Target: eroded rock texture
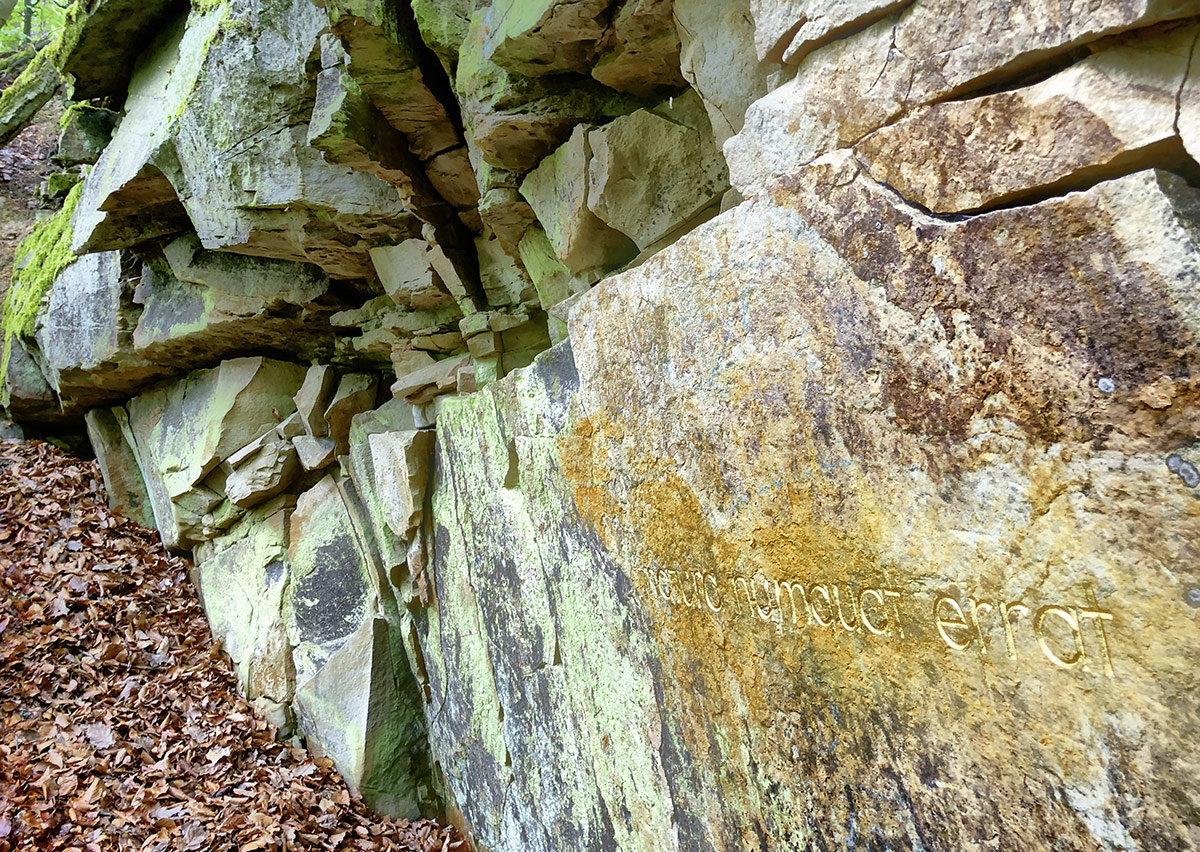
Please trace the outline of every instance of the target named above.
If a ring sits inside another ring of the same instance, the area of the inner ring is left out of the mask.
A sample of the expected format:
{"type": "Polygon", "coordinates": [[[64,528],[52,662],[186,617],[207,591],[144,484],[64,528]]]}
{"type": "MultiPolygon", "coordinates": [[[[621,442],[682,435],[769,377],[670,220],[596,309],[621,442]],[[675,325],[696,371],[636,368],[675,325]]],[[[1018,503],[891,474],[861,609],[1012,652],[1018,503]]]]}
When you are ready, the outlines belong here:
{"type": "Polygon", "coordinates": [[[70,75],[75,91],[56,158],[80,185],[19,251],[3,322],[6,407],[26,428],[87,429],[116,509],[158,528],[168,548],[191,552],[206,610],[246,696],[288,736],[304,737],[381,810],[454,820],[483,852],[583,850],[1180,850],[1200,848],[1197,793],[1200,481],[1196,407],[1200,393],[1200,11],[1191,0],[970,4],[925,0],[236,0],[140,4],[110,0],[75,7],[65,36],[0,108],[16,116],[70,75]]]}

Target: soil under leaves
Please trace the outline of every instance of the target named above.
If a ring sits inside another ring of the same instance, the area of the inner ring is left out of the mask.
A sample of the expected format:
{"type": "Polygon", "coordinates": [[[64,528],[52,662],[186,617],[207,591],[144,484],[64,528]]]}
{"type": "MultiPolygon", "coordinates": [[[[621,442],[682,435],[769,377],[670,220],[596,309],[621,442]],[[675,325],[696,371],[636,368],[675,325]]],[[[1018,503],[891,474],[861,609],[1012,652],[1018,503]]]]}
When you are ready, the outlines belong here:
{"type": "Polygon", "coordinates": [[[467,848],[454,831],[429,822],[379,819],[344,784],[329,762],[275,740],[274,732],[238,695],[228,663],[214,645],[183,559],[166,555],[155,534],[107,511],[98,466],[73,458],[47,443],[0,441],[0,851],[38,849],[132,850],[446,850],[467,848]]]}

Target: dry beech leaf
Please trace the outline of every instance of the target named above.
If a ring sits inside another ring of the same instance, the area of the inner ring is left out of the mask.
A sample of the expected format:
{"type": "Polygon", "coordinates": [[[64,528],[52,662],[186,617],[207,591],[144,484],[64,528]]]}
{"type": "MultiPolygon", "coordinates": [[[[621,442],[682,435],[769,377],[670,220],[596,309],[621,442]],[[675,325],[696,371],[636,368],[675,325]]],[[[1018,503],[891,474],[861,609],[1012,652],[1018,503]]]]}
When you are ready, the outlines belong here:
{"type": "Polygon", "coordinates": [[[108,512],[95,464],[78,462],[48,444],[0,442],[0,647],[0,852],[46,848],[130,852],[223,849],[398,849],[428,852],[466,848],[456,831],[430,822],[381,819],[371,814],[334,772],[332,762],[275,740],[273,731],[240,697],[226,658],[213,643],[197,595],[187,579],[188,562],[165,553],[156,534],[108,512]]]}

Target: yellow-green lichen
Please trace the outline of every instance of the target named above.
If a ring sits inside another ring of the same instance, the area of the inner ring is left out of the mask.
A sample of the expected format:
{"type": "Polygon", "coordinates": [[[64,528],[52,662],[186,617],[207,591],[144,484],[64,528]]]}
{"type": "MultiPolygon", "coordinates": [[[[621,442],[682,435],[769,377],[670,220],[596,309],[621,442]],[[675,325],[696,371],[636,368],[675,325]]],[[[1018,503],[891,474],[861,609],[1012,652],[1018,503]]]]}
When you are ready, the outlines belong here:
{"type": "Polygon", "coordinates": [[[32,335],[43,301],[61,272],[77,259],[71,248],[73,234],[72,219],[82,191],[82,184],[77,184],[68,195],[61,211],[37,223],[32,232],[18,247],[15,257],[14,271],[0,318],[0,330],[3,334],[2,350],[0,350],[0,388],[4,387],[14,338],[32,335]]]}

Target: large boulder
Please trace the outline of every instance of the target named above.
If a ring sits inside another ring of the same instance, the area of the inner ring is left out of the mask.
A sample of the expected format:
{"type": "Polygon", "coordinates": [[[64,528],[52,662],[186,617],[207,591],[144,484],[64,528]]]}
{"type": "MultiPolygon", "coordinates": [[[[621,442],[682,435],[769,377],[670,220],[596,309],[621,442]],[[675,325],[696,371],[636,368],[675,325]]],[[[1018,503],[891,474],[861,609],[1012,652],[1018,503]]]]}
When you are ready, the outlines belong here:
{"type": "Polygon", "coordinates": [[[905,204],[843,153],[825,158],[581,297],[570,314],[571,337],[530,368],[441,409],[432,499],[431,604],[417,633],[436,705],[427,712],[435,751],[478,845],[494,850],[803,848],[815,839],[838,849],[870,836],[893,848],[967,849],[983,836],[1006,848],[1144,848],[1189,847],[1196,785],[1178,755],[1198,732],[1194,551],[1200,515],[1195,428],[1200,300],[1199,194],[1174,175],[1148,170],[1032,206],[946,222],[905,204]]]}

